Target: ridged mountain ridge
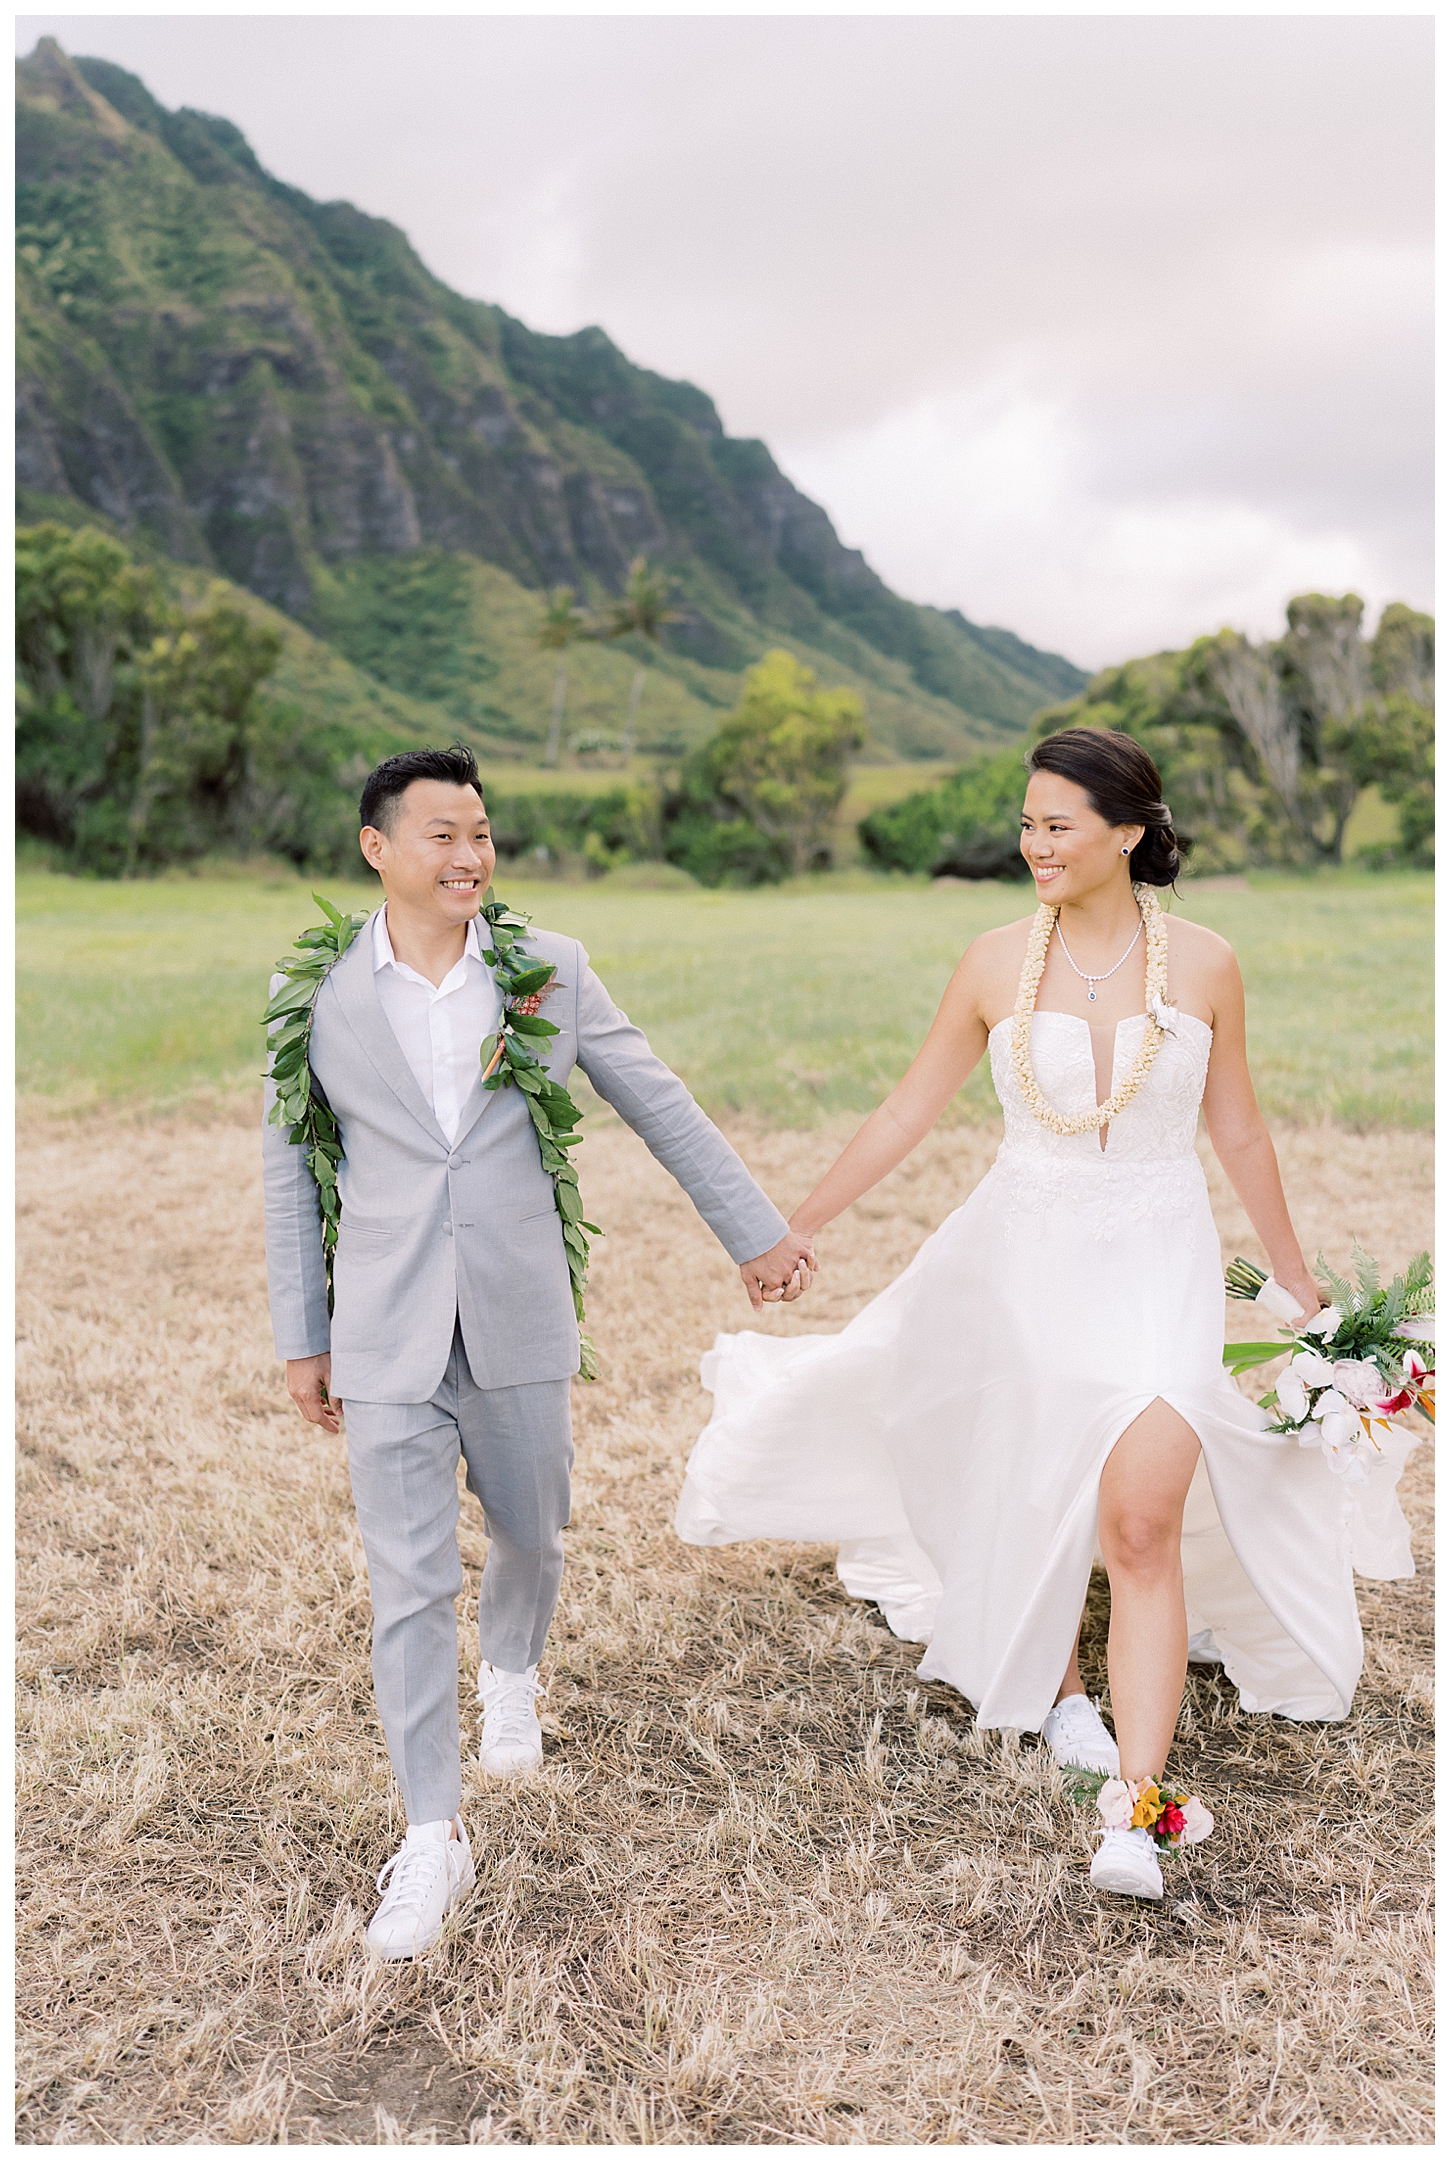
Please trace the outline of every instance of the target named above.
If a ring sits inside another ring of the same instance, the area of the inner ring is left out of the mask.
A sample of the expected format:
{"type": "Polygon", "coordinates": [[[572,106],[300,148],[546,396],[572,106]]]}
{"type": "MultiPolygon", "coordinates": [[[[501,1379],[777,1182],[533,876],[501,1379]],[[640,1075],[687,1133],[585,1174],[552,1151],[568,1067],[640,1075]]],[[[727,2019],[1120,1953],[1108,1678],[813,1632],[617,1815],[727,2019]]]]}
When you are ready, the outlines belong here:
{"type": "Polygon", "coordinates": [[[595,599],[620,587],[632,556],[645,551],[678,578],[686,613],[667,640],[680,661],[734,672],[782,640],[892,691],[898,748],[953,753],[1021,729],[1033,711],[1082,687],[1085,673],[1005,632],[900,599],[778,468],[764,443],[728,437],[707,394],[634,365],[598,327],[562,338],[538,335],[497,307],[460,297],[428,272],[400,229],[342,202],[321,203],[269,176],[230,121],[160,105],[135,76],[104,60],[73,60],[48,38],[18,68],[18,226],[17,472],[23,508],[73,500],[180,560],[211,567],[330,636],[364,567],[426,551],[479,559],[534,590],[562,582],[595,599]],[[901,694],[915,698],[916,721],[900,721],[901,694]]]}

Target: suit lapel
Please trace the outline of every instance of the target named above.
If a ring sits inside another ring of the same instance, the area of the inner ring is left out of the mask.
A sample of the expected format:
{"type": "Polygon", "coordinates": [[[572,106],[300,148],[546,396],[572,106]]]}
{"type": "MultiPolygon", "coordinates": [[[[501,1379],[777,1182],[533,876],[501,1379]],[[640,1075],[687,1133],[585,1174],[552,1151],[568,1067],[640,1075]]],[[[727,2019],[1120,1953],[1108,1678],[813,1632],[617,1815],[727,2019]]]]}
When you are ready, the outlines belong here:
{"type": "Polygon", "coordinates": [[[373,916],[329,973],[328,977],[343,1015],[365,1054],[404,1106],[445,1153],[449,1152],[447,1140],[419,1086],[377,996],[372,962],[373,916]]]}
{"type": "MultiPolygon", "coordinates": [[[[488,1105],[499,1091],[485,1092],[482,1085],[482,1062],[461,1108],[459,1124],[452,1147],[457,1150],[471,1132],[488,1105]]],[[[479,924],[480,946],[486,951],[492,949],[491,941],[485,942],[487,926],[480,917],[479,924]]]]}
{"type": "Polygon", "coordinates": [[[471,1087],[462,1107],[458,1129],[453,1144],[455,1150],[462,1145],[493,1098],[493,1094],[484,1092],[482,1084],[482,1066],[471,1087]]]}
{"type": "MultiPolygon", "coordinates": [[[[474,1128],[488,1106],[501,1091],[485,1092],[482,1085],[481,1067],[462,1108],[459,1125],[453,1145],[456,1151],[474,1128]]],[[[533,1046],[535,1052],[546,1065],[548,1061],[546,1043],[536,1041],[533,1046]]],[[[549,1018],[547,999],[543,1009],[543,1017],[549,1018]]],[[[480,938],[486,926],[480,923],[480,938]]],[[[563,1075],[567,1085],[568,1072],[563,1075]]]]}

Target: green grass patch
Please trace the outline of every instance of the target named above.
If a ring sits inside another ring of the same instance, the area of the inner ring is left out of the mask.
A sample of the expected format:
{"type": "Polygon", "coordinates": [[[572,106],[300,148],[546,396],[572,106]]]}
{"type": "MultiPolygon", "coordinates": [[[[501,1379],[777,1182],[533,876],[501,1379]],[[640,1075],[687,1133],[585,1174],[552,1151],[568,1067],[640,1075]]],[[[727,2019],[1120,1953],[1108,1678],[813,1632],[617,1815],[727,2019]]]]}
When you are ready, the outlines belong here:
{"type": "MultiPolygon", "coordinates": [[[[741,1110],[787,1126],[871,1108],[899,1077],[924,1035],[955,962],[973,935],[1025,913],[1031,896],[1020,887],[986,885],[938,889],[855,874],[753,892],[643,891],[498,879],[542,925],[581,938],[609,989],[711,1112],[741,1110]]],[[[19,1087],[66,1107],[101,1102],[161,1104],[256,1083],[262,1065],[260,1015],[269,966],[314,913],[307,884],[265,869],[253,877],[106,884],[23,871],[18,878],[19,1087]]],[[[1231,939],[1247,981],[1251,1058],[1266,1112],[1309,1122],[1331,1117],[1355,1128],[1428,1125],[1431,1118],[1431,877],[1334,872],[1312,878],[1254,877],[1248,890],[1189,886],[1177,908],[1231,939]]],[[[960,1097],[957,1114],[977,1118],[995,1108],[984,1067],[960,1097]]],[[[329,880],[322,888],[339,906],[371,905],[378,889],[329,880]]]]}

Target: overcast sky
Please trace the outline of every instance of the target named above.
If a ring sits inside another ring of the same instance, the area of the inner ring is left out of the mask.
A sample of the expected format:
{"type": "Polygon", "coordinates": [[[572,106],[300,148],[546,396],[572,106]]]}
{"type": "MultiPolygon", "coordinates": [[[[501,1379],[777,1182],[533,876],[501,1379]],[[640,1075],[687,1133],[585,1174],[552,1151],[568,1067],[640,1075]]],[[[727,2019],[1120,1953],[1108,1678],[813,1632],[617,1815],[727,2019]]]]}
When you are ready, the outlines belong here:
{"type": "Polygon", "coordinates": [[[1007,627],[1092,667],[1231,624],[1271,633],[1290,593],[1316,587],[1431,604],[1431,24],[1427,17],[22,17],[18,50],[44,35],[134,69],[166,105],[190,104],[235,120],[272,172],[322,198],[344,197],[401,225],[437,275],[549,332],[600,323],[635,360],[708,389],[731,433],[763,436],[785,468],[898,591],[1007,627]]]}

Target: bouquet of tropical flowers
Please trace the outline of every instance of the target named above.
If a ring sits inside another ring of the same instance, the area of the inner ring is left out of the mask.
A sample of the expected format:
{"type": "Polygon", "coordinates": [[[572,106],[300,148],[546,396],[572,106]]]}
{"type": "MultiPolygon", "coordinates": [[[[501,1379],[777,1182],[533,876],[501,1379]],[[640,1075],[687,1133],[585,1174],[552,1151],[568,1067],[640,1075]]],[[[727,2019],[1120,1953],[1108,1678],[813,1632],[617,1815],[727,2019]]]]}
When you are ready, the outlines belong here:
{"type": "Polygon", "coordinates": [[[1225,1273],[1229,1296],[1252,1300],[1285,1323],[1277,1341],[1226,1344],[1223,1362],[1235,1376],[1293,1349],[1288,1366],[1260,1407],[1278,1411],[1270,1430],[1297,1437],[1300,1447],[1320,1447],[1329,1468],[1352,1486],[1363,1484],[1394,1418],[1415,1406],[1434,1419],[1434,1276],[1428,1253],[1422,1253],[1386,1286],[1381,1286],[1379,1265],[1355,1243],[1353,1282],[1335,1273],[1319,1254],[1315,1271],[1332,1302],[1310,1317],[1282,1286],[1249,1261],[1237,1257],[1225,1273]]]}

